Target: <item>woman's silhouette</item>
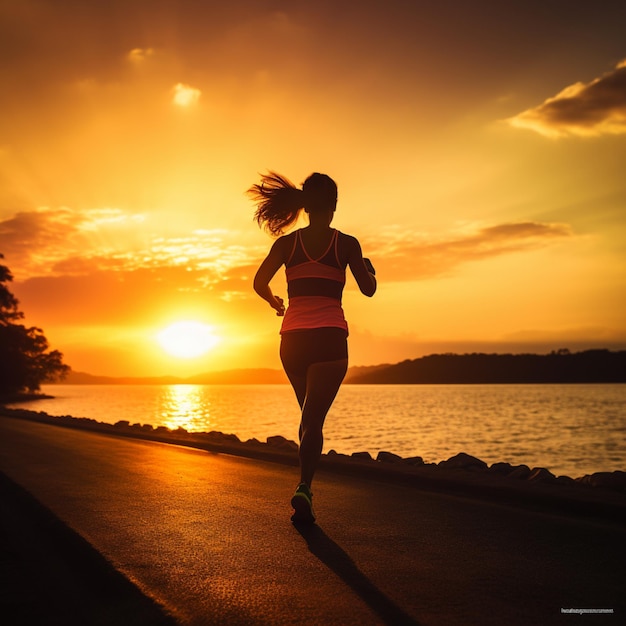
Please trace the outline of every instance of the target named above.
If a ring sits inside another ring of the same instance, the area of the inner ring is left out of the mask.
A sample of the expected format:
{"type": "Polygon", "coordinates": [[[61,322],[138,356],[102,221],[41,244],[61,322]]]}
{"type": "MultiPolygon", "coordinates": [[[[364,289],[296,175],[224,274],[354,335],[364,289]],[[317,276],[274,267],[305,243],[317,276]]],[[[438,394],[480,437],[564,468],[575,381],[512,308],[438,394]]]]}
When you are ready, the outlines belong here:
{"type": "Polygon", "coordinates": [[[340,232],[330,226],[337,205],[337,185],[328,175],[315,173],[308,177],[300,190],[282,176],[270,172],[247,191],[257,204],[255,216],[258,223],[277,239],[256,273],[253,286],[257,294],[269,303],[279,316],[284,316],[281,329],[280,358],[295,392],[301,411],[299,456],[300,460],[301,480],[291,501],[294,510],[293,522],[311,523],[315,521],[312,505],[311,485],[323,446],[323,423],[346,373],[348,364],[347,338],[348,330],[341,303],[346,267],[350,269],[362,293],[372,297],[377,287],[372,264],[362,256],[361,247],[356,238],[340,232]],[[289,303],[286,310],[282,299],[272,293],[269,283],[283,264],[286,269],[289,303]],[[295,223],[302,208],[308,214],[309,226],[282,236],[283,232],[295,223]]]}

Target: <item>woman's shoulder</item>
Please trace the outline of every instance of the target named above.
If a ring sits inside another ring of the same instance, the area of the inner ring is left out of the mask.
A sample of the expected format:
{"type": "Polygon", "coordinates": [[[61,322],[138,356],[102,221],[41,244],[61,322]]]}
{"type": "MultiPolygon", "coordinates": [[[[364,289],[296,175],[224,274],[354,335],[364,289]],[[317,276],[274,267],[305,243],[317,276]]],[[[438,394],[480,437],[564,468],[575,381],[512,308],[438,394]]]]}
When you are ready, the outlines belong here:
{"type": "Polygon", "coordinates": [[[345,246],[349,248],[356,246],[360,246],[357,238],[341,231],[337,230],[337,235],[339,240],[339,244],[345,246]]]}
{"type": "Polygon", "coordinates": [[[287,262],[294,249],[295,239],[297,231],[293,231],[287,234],[282,235],[275,240],[272,247],[276,254],[280,254],[283,262],[287,262]]]}
{"type": "Polygon", "coordinates": [[[345,267],[350,261],[360,255],[361,249],[359,242],[354,236],[338,231],[337,232],[337,252],[340,263],[345,267]]]}
{"type": "Polygon", "coordinates": [[[275,240],[274,245],[280,247],[290,244],[288,243],[293,243],[294,239],[296,236],[297,230],[296,230],[280,236],[275,240]]]}

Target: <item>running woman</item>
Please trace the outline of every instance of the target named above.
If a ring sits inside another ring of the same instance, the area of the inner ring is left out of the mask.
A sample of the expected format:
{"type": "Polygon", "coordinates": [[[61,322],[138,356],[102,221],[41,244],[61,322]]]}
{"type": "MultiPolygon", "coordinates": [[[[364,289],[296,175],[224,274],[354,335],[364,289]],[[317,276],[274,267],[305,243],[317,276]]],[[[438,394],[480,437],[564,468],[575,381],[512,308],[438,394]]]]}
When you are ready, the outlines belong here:
{"type": "Polygon", "coordinates": [[[363,257],[359,240],[330,227],[337,205],[337,187],[335,182],[325,174],[315,173],[307,178],[300,189],[278,174],[270,172],[247,191],[256,204],[255,220],[272,235],[277,238],[255,276],[254,289],[282,318],[280,356],[285,371],[294,391],[301,410],[299,437],[300,482],[291,501],[294,513],[291,519],[295,523],[314,523],[311,484],[322,453],[324,421],[345,376],[348,365],[347,335],[348,327],[341,304],[346,272],[349,267],[362,293],[371,298],[377,289],[374,268],[368,259],[363,257]],[[269,283],[283,265],[286,269],[288,304],[286,311],[283,299],[273,294],[269,283]],[[308,226],[283,235],[297,220],[302,209],[308,216],[308,226]]]}

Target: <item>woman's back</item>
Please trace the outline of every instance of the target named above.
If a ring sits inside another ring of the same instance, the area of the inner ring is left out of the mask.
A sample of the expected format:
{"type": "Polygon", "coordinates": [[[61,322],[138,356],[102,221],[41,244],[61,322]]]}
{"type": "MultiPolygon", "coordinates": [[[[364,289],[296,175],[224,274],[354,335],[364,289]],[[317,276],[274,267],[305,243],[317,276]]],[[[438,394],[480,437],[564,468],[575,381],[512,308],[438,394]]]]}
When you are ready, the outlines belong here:
{"type": "Polygon", "coordinates": [[[305,250],[311,258],[316,259],[322,256],[326,251],[335,237],[337,230],[332,228],[322,229],[313,229],[310,225],[292,233],[294,235],[299,234],[302,243],[305,250]]]}

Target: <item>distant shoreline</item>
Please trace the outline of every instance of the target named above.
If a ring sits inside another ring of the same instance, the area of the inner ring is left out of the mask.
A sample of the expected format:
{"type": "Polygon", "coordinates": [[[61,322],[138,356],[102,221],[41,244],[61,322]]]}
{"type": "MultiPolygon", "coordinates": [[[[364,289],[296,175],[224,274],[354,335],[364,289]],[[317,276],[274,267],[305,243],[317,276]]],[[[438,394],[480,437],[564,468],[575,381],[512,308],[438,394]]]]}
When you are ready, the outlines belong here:
{"type": "Polygon", "coordinates": [[[0,408],[4,405],[9,404],[34,401],[40,400],[55,399],[55,397],[51,395],[37,392],[31,393],[17,393],[5,395],[0,395],[0,408]]]}
{"type": "MultiPolygon", "coordinates": [[[[355,366],[349,368],[344,384],[565,384],[626,383],[626,351],[590,350],[574,353],[563,349],[546,355],[528,354],[435,354],[393,364],[384,364],[373,366],[355,366]]],[[[110,377],[72,371],[62,383],[66,384],[162,385],[185,384],[289,384],[284,371],[266,368],[215,371],[189,377],[162,376],[158,377],[110,377]]]]}
{"type": "MultiPolygon", "coordinates": [[[[177,379],[155,382],[139,379],[114,379],[109,381],[95,382],[80,382],[62,381],[51,383],[43,383],[47,387],[70,385],[76,386],[99,385],[118,385],[122,386],[143,385],[162,385],[166,386],[173,385],[230,385],[234,386],[241,385],[288,385],[288,382],[265,382],[261,383],[247,382],[193,382],[183,379],[177,379]]],[[[626,384],[626,381],[600,381],[580,382],[576,381],[566,382],[489,382],[467,383],[444,382],[392,383],[360,383],[362,382],[344,381],[343,385],[378,385],[382,386],[389,385],[405,385],[409,386],[432,385],[465,385],[469,386],[490,385],[594,385],[619,385],[626,384]]],[[[13,402],[43,399],[54,399],[54,396],[42,394],[29,394],[29,397],[15,396],[13,402]]],[[[0,398],[0,404],[7,403],[11,401],[0,398]]]]}

